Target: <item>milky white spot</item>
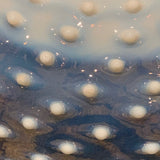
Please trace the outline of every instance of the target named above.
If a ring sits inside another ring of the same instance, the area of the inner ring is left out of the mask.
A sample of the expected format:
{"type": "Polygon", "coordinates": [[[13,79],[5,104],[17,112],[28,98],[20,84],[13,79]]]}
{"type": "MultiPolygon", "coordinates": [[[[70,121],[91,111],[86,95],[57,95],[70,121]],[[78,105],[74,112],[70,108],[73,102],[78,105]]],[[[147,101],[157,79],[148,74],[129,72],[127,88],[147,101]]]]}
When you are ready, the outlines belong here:
{"type": "Polygon", "coordinates": [[[97,97],[99,90],[97,86],[97,85],[89,83],[88,84],[84,84],[81,88],[81,91],[82,95],[88,98],[93,98],[97,97]]]}
{"type": "Polygon", "coordinates": [[[142,148],[143,149],[141,149],[144,154],[149,154],[150,155],[158,153],[160,151],[160,147],[159,143],[153,142],[148,142],[144,144],[142,148]]]}
{"type": "Polygon", "coordinates": [[[63,102],[59,101],[55,102],[52,102],[50,105],[50,110],[52,114],[56,115],[60,115],[65,114],[66,110],[65,105],[63,102]]]}
{"type": "Polygon", "coordinates": [[[48,156],[44,154],[36,153],[35,155],[34,153],[31,157],[31,160],[50,160],[52,159],[48,156]]]}
{"type": "Polygon", "coordinates": [[[71,42],[73,42],[77,40],[79,36],[79,32],[78,29],[72,26],[63,26],[62,28],[61,26],[60,33],[61,37],[66,41],[71,42]]]}
{"type": "Polygon", "coordinates": [[[16,81],[19,85],[23,86],[28,87],[31,85],[31,76],[29,74],[25,73],[18,73],[16,76],[16,81]]]}
{"type": "Polygon", "coordinates": [[[24,21],[24,17],[21,15],[22,14],[16,11],[9,11],[6,15],[7,20],[10,25],[14,27],[18,27],[23,25],[24,21]]]}
{"type": "Polygon", "coordinates": [[[139,40],[140,36],[140,34],[136,29],[130,28],[131,29],[127,29],[121,32],[119,36],[119,37],[121,40],[122,41],[127,44],[134,44],[139,40]]]}
{"type": "Polygon", "coordinates": [[[74,142],[64,141],[66,142],[62,142],[58,147],[61,152],[68,155],[73,154],[77,152],[77,148],[74,142]]]}
{"type": "Polygon", "coordinates": [[[135,105],[137,106],[133,106],[129,111],[130,116],[137,119],[141,119],[141,118],[145,117],[145,116],[147,113],[147,111],[145,107],[143,106],[135,105]]]}
{"type": "Polygon", "coordinates": [[[130,0],[126,1],[126,3],[124,4],[124,8],[127,12],[131,13],[135,13],[139,12],[142,8],[143,7],[141,2],[139,1],[141,0],[130,0]]]}
{"type": "Polygon", "coordinates": [[[42,51],[39,56],[40,63],[41,63],[46,66],[52,66],[54,64],[55,60],[55,56],[52,52],[46,51],[42,51]]]}
{"type": "Polygon", "coordinates": [[[0,138],[8,138],[12,133],[12,131],[8,128],[5,126],[1,124],[0,127],[0,138]]]}
{"type": "Polygon", "coordinates": [[[34,117],[30,116],[24,116],[21,121],[22,124],[24,128],[29,129],[27,130],[37,129],[38,127],[38,119],[34,117]]]}
{"type": "Polygon", "coordinates": [[[124,71],[125,63],[123,60],[117,59],[111,59],[108,63],[108,68],[110,72],[117,73],[122,73],[124,71]]]}
{"type": "Polygon", "coordinates": [[[151,80],[153,81],[149,81],[146,85],[146,93],[150,95],[159,95],[160,93],[160,82],[155,80],[151,80]]]}
{"type": "Polygon", "coordinates": [[[97,139],[99,140],[103,140],[109,138],[111,136],[111,132],[109,127],[101,125],[97,125],[99,126],[95,126],[92,132],[93,136],[97,139]]]}
{"type": "Polygon", "coordinates": [[[98,9],[96,3],[95,3],[91,1],[85,1],[87,2],[82,2],[81,7],[80,5],[80,9],[85,15],[90,16],[95,15],[97,13],[98,9]]]}

